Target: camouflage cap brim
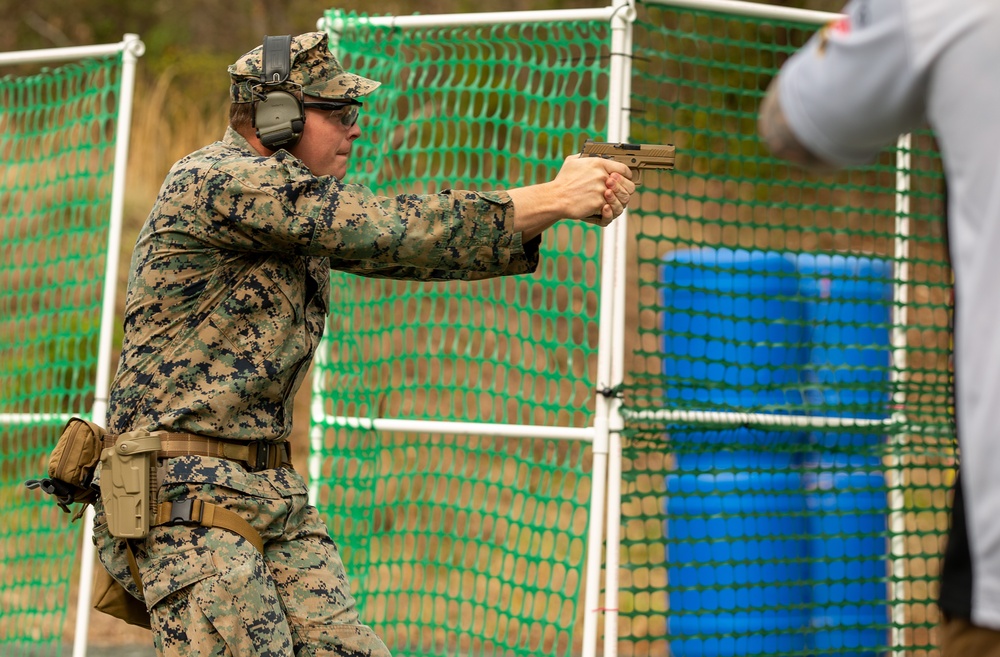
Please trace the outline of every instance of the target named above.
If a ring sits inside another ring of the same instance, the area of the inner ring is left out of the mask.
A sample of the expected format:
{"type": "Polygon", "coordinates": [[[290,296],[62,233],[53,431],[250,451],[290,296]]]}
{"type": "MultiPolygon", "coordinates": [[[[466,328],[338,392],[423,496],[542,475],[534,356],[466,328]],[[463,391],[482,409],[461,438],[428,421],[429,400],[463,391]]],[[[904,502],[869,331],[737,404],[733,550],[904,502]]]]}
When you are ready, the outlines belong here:
{"type": "Polygon", "coordinates": [[[332,79],[324,82],[318,82],[302,88],[303,95],[329,99],[354,99],[366,95],[378,87],[382,83],[351,73],[344,73],[332,79]]]}

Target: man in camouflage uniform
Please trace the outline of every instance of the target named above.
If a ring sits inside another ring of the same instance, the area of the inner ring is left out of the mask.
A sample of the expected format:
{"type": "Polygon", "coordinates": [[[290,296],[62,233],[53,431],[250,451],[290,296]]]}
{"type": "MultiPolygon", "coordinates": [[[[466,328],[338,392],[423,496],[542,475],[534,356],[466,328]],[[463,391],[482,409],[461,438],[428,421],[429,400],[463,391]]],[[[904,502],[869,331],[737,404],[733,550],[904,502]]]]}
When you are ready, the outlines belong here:
{"type": "Polygon", "coordinates": [[[287,461],[293,401],[325,326],[330,268],[364,275],[425,280],[472,279],[532,272],[538,264],[539,233],[563,217],[607,224],[622,211],[634,189],[627,167],[599,158],[567,158],[553,182],[501,192],[445,191],[439,194],[377,198],[368,188],[343,182],[353,141],[358,138],[357,101],[380,84],[347,72],[330,53],[324,33],[310,33],[291,39],[291,72],[285,86],[306,101],[304,128],[297,144],[275,151],[264,147],[252,124],[260,89],[262,47],[249,52],[230,67],[232,106],[225,138],[182,159],[172,167],[138,239],[131,262],[121,358],[110,401],[109,430],[113,435],[137,430],[162,431],[175,448],[160,452],[157,500],[175,522],[158,519],[145,539],[124,541],[108,535],[102,504],[97,505],[95,540],[105,567],[149,608],[157,654],[202,657],[213,655],[389,655],[382,641],[359,620],[339,553],[316,509],[309,505],[304,481],[287,461]],[[222,528],[203,512],[208,507],[235,513],[253,529],[242,533],[222,528]]]}

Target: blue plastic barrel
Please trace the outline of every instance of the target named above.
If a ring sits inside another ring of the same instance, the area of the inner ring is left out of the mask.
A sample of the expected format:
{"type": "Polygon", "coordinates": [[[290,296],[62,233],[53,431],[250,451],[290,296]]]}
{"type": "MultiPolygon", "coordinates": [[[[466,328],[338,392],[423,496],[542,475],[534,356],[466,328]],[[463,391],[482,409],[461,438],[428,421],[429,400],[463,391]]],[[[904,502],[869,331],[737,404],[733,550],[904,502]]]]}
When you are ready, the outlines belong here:
{"type": "MultiPolygon", "coordinates": [[[[877,432],[858,433],[817,431],[809,435],[814,451],[803,474],[809,518],[809,549],[813,631],[808,644],[816,656],[871,657],[881,653],[888,641],[887,568],[886,520],[888,508],[879,448],[885,436],[877,432]]],[[[889,399],[888,377],[890,362],[889,328],[892,293],[891,262],[865,257],[799,255],[798,260],[805,315],[810,326],[807,377],[810,387],[806,397],[817,415],[883,418],[888,415],[889,399]]]]}
{"type": "Polygon", "coordinates": [[[827,456],[821,465],[820,475],[812,477],[815,485],[809,485],[806,500],[809,516],[809,545],[812,610],[812,630],[809,646],[817,657],[871,657],[884,654],[888,639],[886,504],[886,491],[880,461],[872,457],[827,456]]]}
{"type": "MultiPolygon", "coordinates": [[[[806,439],[802,432],[765,431],[743,428],[715,430],[679,423],[669,427],[669,440],[676,457],[675,470],[667,476],[666,526],[669,590],[669,626],[671,653],[678,657],[700,657],[760,655],[803,650],[808,626],[805,499],[799,474],[794,469],[795,446],[806,439]]],[[[667,407],[691,410],[779,412],[802,402],[797,388],[804,358],[802,313],[794,258],[773,252],[702,248],[668,254],[661,269],[663,320],[663,368],[667,407]]]]}
{"type": "MultiPolygon", "coordinates": [[[[889,261],[867,257],[852,256],[800,254],[796,257],[810,348],[806,356],[807,402],[815,407],[812,414],[869,418],[885,418],[888,410],[888,375],[891,355],[889,339],[890,314],[892,299],[892,267],[889,261]]],[[[884,438],[882,434],[875,432],[853,434],[837,432],[816,432],[809,437],[820,448],[842,451],[878,445],[884,438]]]]}
{"type": "MultiPolygon", "coordinates": [[[[791,255],[774,252],[704,248],[671,252],[665,257],[661,272],[661,304],[663,308],[662,371],[666,378],[666,406],[670,408],[725,411],[780,412],[790,404],[798,408],[801,400],[798,384],[804,358],[804,329],[795,262],[791,255]]],[[[735,468],[756,450],[757,465],[768,466],[759,462],[761,446],[778,444],[779,449],[765,453],[772,467],[788,466],[792,457],[786,441],[804,441],[804,434],[769,432],[747,429],[736,432],[700,431],[679,424],[670,434],[680,470],[700,470],[698,453],[719,449],[729,452],[735,468]]]]}
{"type": "Polygon", "coordinates": [[[668,476],[667,530],[670,541],[667,552],[670,591],[668,615],[670,650],[675,657],[713,657],[801,653],[805,646],[809,618],[806,601],[807,588],[803,586],[807,574],[804,561],[805,503],[799,473],[724,472],[712,474],[681,473],[668,476]]]}

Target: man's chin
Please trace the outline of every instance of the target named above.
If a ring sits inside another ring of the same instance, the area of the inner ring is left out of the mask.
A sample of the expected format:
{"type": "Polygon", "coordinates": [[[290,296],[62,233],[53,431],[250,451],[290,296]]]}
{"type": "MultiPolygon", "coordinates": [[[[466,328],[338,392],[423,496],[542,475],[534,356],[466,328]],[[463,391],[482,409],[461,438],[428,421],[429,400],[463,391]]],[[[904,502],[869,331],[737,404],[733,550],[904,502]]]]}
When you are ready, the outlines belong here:
{"type": "Polygon", "coordinates": [[[347,174],[348,170],[348,158],[344,157],[343,159],[337,157],[337,161],[333,165],[332,169],[335,176],[341,179],[347,174]]]}

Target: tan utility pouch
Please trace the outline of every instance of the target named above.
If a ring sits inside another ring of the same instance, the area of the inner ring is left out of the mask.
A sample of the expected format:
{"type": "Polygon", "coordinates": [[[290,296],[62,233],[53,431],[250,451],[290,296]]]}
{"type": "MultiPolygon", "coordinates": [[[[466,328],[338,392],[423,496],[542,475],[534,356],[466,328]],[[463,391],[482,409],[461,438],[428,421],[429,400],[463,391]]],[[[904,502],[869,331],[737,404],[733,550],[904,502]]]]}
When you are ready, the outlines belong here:
{"type": "MultiPolygon", "coordinates": [[[[79,501],[83,504],[73,519],[81,517],[87,505],[95,501],[98,495],[91,485],[96,467],[102,456],[103,440],[107,433],[103,427],[81,418],[73,417],[65,425],[50,456],[47,470],[48,478],[26,481],[27,488],[37,488],[55,497],[58,504],[65,512],[70,512],[69,505],[79,501]]],[[[93,588],[94,608],[138,626],[150,628],[150,617],[144,603],[132,595],[100,565],[97,565],[93,588]]]]}
{"type": "Polygon", "coordinates": [[[92,478],[101,453],[103,438],[107,431],[101,426],[81,418],[72,418],[65,425],[56,446],[50,455],[48,470],[49,476],[79,487],[88,487],[92,478]]]}
{"type": "MultiPolygon", "coordinates": [[[[67,423],[50,457],[49,479],[26,481],[28,488],[39,488],[56,497],[61,507],[68,512],[68,504],[79,501],[85,504],[76,517],[80,517],[88,504],[96,500],[96,492],[90,487],[98,461],[102,465],[100,492],[111,536],[125,539],[139,539],[147,537],[151,525],[188,524],[222,528],[240,534],[263,553],[263,541],[257,531],[244,519],[230,510],[197,500],[182,500],[156,505],[155,498],[157,456],[163,456],[160,432],[134,431],[117,436],[113,446],[101,449],[107,432],[100,426],[79,418],[73,418],[67,423]]],[[[94,608],[134,625],[150,628],[150,617],[144,602],[135,597],[107,572],[103,565],[96,570],[93,591],[94,608]]],[[[142,591],[142,584],[130,543],[126,542],[132,579],[142,591]]]]}
{"type": "Polygon", "coordinates": [[[79,501],[84,504],[73,519],[80,517],[87,505],[95,501],[96,493],[90,486],[102,449],[102,440],[106,433],[105,429],[89,421],[74,417],[67,422],[62,431],[55,447],[50,454],[46,479],[25,481],[27,488],[40,488],[43,492],[53,495],[61,508],[70,513],[69,505],[79,501]]]}
{"type": "Polygon", "coordinates": [[[101,499],[105,509],[110,535],[119,538],[143,538],[148,534],[151,521],[155,514],[153,508],[155,501],[153,487],[156,480],[157,455],[161,446],[160,435],[142,431],[135,431],[119,435],[116,439],[114,446],[104,449],[101,455],[102,471],[100,481],[101,499]]]}
{"type": "Polygon", "coordinates": [[[108,573],[102,565],[97,565],[93,591],[94,608],[131,624],[149,629],[151,625],[150,615],[144,602],[134,597],[115,579],[108,573]]]}

